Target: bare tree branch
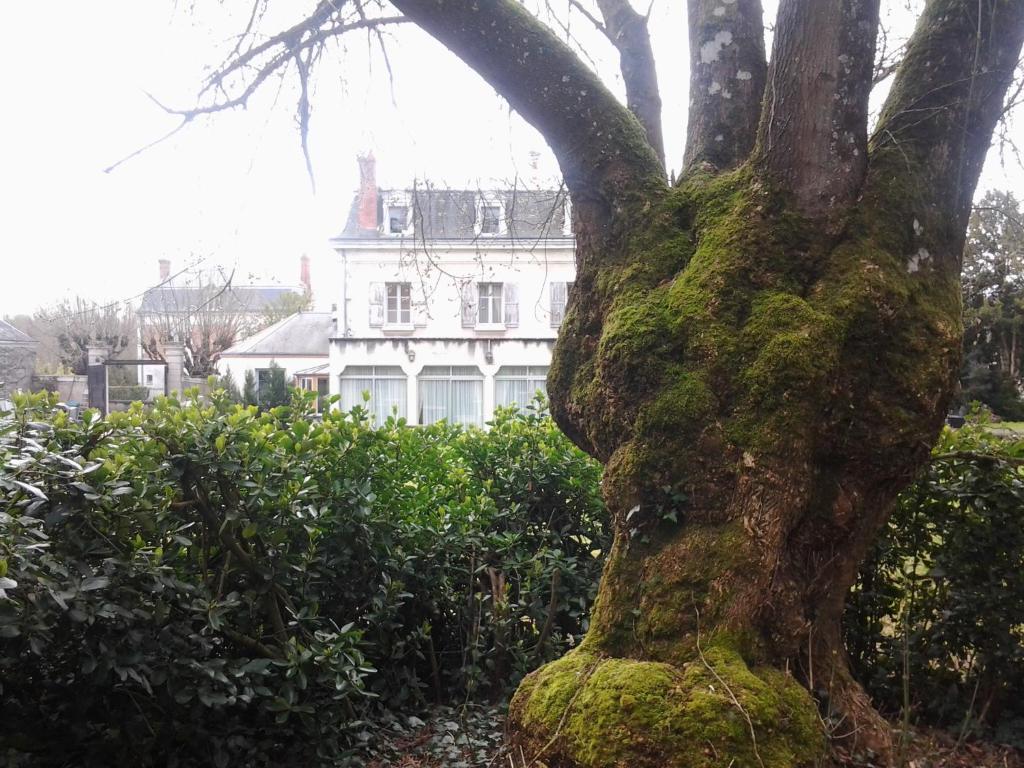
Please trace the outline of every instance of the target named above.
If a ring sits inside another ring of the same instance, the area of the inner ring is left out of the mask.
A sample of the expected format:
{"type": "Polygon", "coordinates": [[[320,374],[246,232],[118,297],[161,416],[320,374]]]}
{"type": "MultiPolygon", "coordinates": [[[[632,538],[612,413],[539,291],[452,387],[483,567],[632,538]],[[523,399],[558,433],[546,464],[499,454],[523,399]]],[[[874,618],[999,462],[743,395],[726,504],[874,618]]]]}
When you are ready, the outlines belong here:
{"type": "Polygon", "coordinates": [[[646,17],[634,10],[628,0],[596,0],[604,21],[599,27],[620,53],[620,67],[626,89],[628,107],[644,128],[648,141],[664,166],[665,154],[661,123],[662,105],[655,64],[646,17]]]}
{"type": "Polygon", "coordinates": [[[689,108],[684,168],[690,170],[709,164],[719,170],[729,169],[745,161],[754,145],[765,82],[767,66],[765,55],[762,0],[739,0],[733,3],[722,3],[715,0],[688,0],[690,55],[689,108]]]}
{"type": "Polygon", "coordinates": [[[815,0],[781,0],[758,138],[757,159],[773,181],[792,193],[799,208],[807,215],[819,216],[841,207],[859,192],[867,166],[867,117],[879,13],[879,0],[838,0],[826,3],[815,0]]]}
{"type": "Polygon", "coordinates": [[[928,4],[918,23],[872,139],[869,189],[879,206],[907,208],[905,218],[918,220],[927,240],[930,254],[944,258],[946,267],[958,272],[967,221],[981,168],[1014,75],[1024,37],[1024,2],[1004,0],[944,0],[928,4]]]}
{"type": "Polygon", "coordinates": [[[655,189],[664,185],[664,169],[635,117],[614,98],[604,85],[556,35],[514,0],[493,0],[484,14],[474,0],[393,0],[393,4],[409,18],[452,50],[493,86],[522,116],[542,133],[556,154],[579,213],[581,203],[600,198],[605,217],[641,188],[655,189]]]}

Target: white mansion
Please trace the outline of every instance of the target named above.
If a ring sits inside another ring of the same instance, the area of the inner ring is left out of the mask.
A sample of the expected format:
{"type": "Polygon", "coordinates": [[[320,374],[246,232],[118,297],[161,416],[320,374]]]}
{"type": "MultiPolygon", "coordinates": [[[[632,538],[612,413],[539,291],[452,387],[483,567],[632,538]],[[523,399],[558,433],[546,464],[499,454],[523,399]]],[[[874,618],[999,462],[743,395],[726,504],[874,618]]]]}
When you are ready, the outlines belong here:
{"type": "Polygon", "coordinates": [[[340,394],[343,409],[363,402],[363,391],[371,393],[370,407],[379,422],[394,412],[412,424],[427,424],[443,419],[464,424],[481,425],[491,417],[496,406],[529,403],[537,389],[544,390],[552,349],[575,272],[575,241],[570,228],[567,196],[561,191],[511,190],[483,191],[440,189],[385,190],[377,188],[373,156],[360,158],[361,184],[343,233],[331,241],[342,263],[334,336],[329,341],[330,392],[340,394]]]}
{"type": "Polygon", "coordinates": [[[342,233],[331,241],[341,267],[332,313],[300,312],[236,344],[221,356],[219,369],[241,383],[249,370],[262,385],[273,362],[282,367],[295,385],[324,394],[340,394],[342,409],[365,404],[381,424],[392,412],[416,425],[443,420],[480,426],[490,419],[497,405],[529,404],[537,390],[544,390],[552,349],[575,274],[575,241],[569,225],[568,199],[564,191],[512,190],[475,191],[423,187],[399,190],[377,188],[373,156],[360,158],[361,183],[342,233]],[[371,393],[369,404],[364,403],[363,392],[371,393]]]}

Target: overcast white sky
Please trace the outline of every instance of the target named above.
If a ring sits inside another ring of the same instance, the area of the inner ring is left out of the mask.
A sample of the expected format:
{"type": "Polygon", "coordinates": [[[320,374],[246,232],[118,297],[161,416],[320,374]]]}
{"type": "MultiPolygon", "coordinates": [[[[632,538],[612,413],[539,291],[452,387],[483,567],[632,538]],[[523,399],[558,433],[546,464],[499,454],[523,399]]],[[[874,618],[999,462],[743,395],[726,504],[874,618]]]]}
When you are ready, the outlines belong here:
{"type": "MultiPolygon", "coordinates": [[[[296,283],[302,253],[312,257],[314,292],[323,309],[333,301],[334,259],[326,240],[341,229],[358,179],[355,154],[373,148],[382,186],[405,186],[416,176],[459,186],[529,174],[529,152],[542,151],[542,172],[553,176],[558,170],[542,139],[509,111],[485,84],[442,47],[412,27],[397,32],[389,53],[395,74],[394,104],[379,54],[369,55],[366,36],[353,35],[318,77],[310,142],[317,185],[315,195],[306,174],[294,118],[294,83],[290,79],[278,96],[270,89],[256,97],[247,111],[219,114],[194,125],[107,174],[103,169],[172,128],[176,122],[145,96],[147,91],[171,106],[191,107],[205,65],[217,60],[228,37],[242,27],[248,1],[197,0],[191,14],[170,0],[56,0],[0,3],[0,71],[4,72],[5,117],[0,123],[0,315],[27,312],[75,293],[102,302],[133,297],[157,281],[157,259],[169,258],[176,269],[202,257],[206,266],[223,266],[243,281],[296,283]]],[[[669,158],[677,167],[682,154],[686,96],[685,3],[681,0],[655,0],[652,27],[663,93],[669,158]]],[[[1024,176],[1016,166],[1002,170],[993,151],[979,190],[995,186],[1024,193],[1024,176]]],[[[597,39],[597,65],[611,74],[616,56],[597,39]]],[[[575,29],[587,37],[582,18],[575,29]]]]}

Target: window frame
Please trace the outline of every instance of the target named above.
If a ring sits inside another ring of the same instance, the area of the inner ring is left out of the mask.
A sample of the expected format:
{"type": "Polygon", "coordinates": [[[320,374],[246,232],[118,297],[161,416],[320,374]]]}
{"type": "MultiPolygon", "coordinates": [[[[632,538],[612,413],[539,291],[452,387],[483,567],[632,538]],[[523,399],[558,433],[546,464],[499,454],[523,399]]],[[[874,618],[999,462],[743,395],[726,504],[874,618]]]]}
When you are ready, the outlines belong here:
{"type": "Polygon", "coordinates": [[[264,386],[269,386],[269,377],[272,369],[269,367],[264,368],[254,368],[256,384],[256,404],[259,405],[262,399],[261,396],[264,386]],[[266,383],[264,383],[264,377],[266,377],[266,383]]]}
{"type": "Polygon", "coordinates": [[[506,209],[504,200],[498,193],[485,193],[478,196],[476,202],[474,228],[476,236],[487,238],[502,237],[507,235],[506,209]],[[496,230],[492,231],[484,231],[484,208],[497,208],[496,230]]]}
{"type": "Polygon", "coordinates": [[[484,387],[486,379],[479,367],[475,365],[459,366],[430,365],[423,367],[417,377],[417,423],[424,426],[442,421],[447,421],[452,424],[460,424],[464,426],[474,426],[482,428],[484,424],[484,402],[485,396],[484,387]],[[479,404],[475,421],[468,424],[462,421],[452,421],[452,382],[474,382],[478,384],[479,404]],[[430,421],[424,419],[424,402],[425,382],[444,382],[448,384],[446,395],[445,414],[440,418],[430,421]],[[453,373],[454,369],[472,368],[476,373],[453,373]],[[434,370],[448,368],[449,374],[439,373],[434,370]]]}
{"type": "Polygon", "coordinates": [[[411,282],[385,282],[384,327],[400,327],[407,328],[413,326],[412,311],[412,299],[411,282]],[[394,315],[392,315],[392,299],[395,303],[394,310],[394,315]],[[405,303],[404,312],[404,319],[402,306],[403,298],[405,303]],[[393,298],[392,289],[396,290],[393,298]]]}
{"type": "Polygon", "coordinates": [[[505,327],[504,304],[504,282],[477,282],[477,300],[476,317],[478,326],[491,327],[505,327]],[[488,319],[484,319],[484,306],[487,306],[488,319]],[[486,287],[488,295],[483,295],[486,287]]]}
{"type": "MultiPolygon", "coordinates": [[[[370,391],[370,402],[374,403],[377,393],[376,386],[379,381],[402,381],[404,386],[397,413],[395,418],[407,418],[408,404],[409,376],[399,365],[368,365],[352,364],[345,366],[338,375],[339,391],[343,393],[342,383],[346,380],[370,380],[370,388],[361,388],[360,393],[370,391]],[[358,369],[362,372],[356,374],[345,374],[351,369],[358,369]]],[[[361,405],[376,417],[380,415],[373,406],[367,407],[366,401],[354,403],[346,408],[343,402],[339,400],[339,407],[345,410],[349,410],[356,405],[361,405]]],[[[390,406],[385,417],[392,415],[390,406]]]]}
{"type": "Polygon", "coordinates": [[[547,396],[546,382],[550,366],[546,365],[501,365],[495,373],[494,380],[495,384],[494,401],[495,407],[510,407],[514,404],[521,409],[525,408],[531,403],[537,391],[542,391],[547,396]],[[499,402],[499,382],[507,382],[509,381],[526,381],[528,388],[531,382],[541,381],[542,387],[533,387],[529,402],[523,403],[516,401],[505,403],[499,402]],[[508,368],[525,368],[527,373],[521,374],[501,373],[508,368]]]}
{"type": "Polygon", "coordinates": [[[382,206],[382,213],[381,232],[384,236],[399,238],[413,235],[414,230],[414,216],[412,196],[408,193],[403,191],[385,193],[382,206]],[[397,232],[391,227],[392,221],[391,208],[405,208],[405,227],[397,232]]]}

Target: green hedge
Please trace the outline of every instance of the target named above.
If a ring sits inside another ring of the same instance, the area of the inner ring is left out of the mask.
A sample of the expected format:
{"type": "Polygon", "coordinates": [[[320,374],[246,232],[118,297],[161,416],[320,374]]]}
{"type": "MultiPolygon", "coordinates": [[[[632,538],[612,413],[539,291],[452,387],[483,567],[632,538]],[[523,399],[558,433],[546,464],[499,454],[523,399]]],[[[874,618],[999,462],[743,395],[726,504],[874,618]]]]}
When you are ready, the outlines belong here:
{"type": "Polygon", "coordinates": [[[121,386],[108,386],[108,399],[113,402],[122,402],[145,401],[149,400],[150,396],[150,391],[148,387],[141,385],[125,385],[121,386]]]}
{"type": "Polygon", "coordinates": [[[1024,441],[1002,439],[978,424],[943,433],[927,468],[914,485],[901,495],[896,509],[851,593],[846,617],[847,645],[859,676],[879,705],[893,715],[908,715],[911,721],[946,727],[963,736],[979,736],[1024,746],[1024,609],[1024,441]]]}
{"type": "Polygon", "coordinates": [[[413,429],[393,420],[374,429],[363,410],[309,419],[311,396],[265,412],[233,405],[221,391],[207,401],[161,398],[151,407],[71,423],[46,394],[20,399],[15,416],[0,422],[0,752],[10,765],[344,765],[351,746],[368,737],[366,722],[385,709],[409,711],[435,699],[459,701],[502,694],[533,666],[565,652],[584,633],[607,540],[599,491],[600,468],[568,443],[550,420],[536,412],[500,412],[489,432],[441,425],[413,429]]]}

